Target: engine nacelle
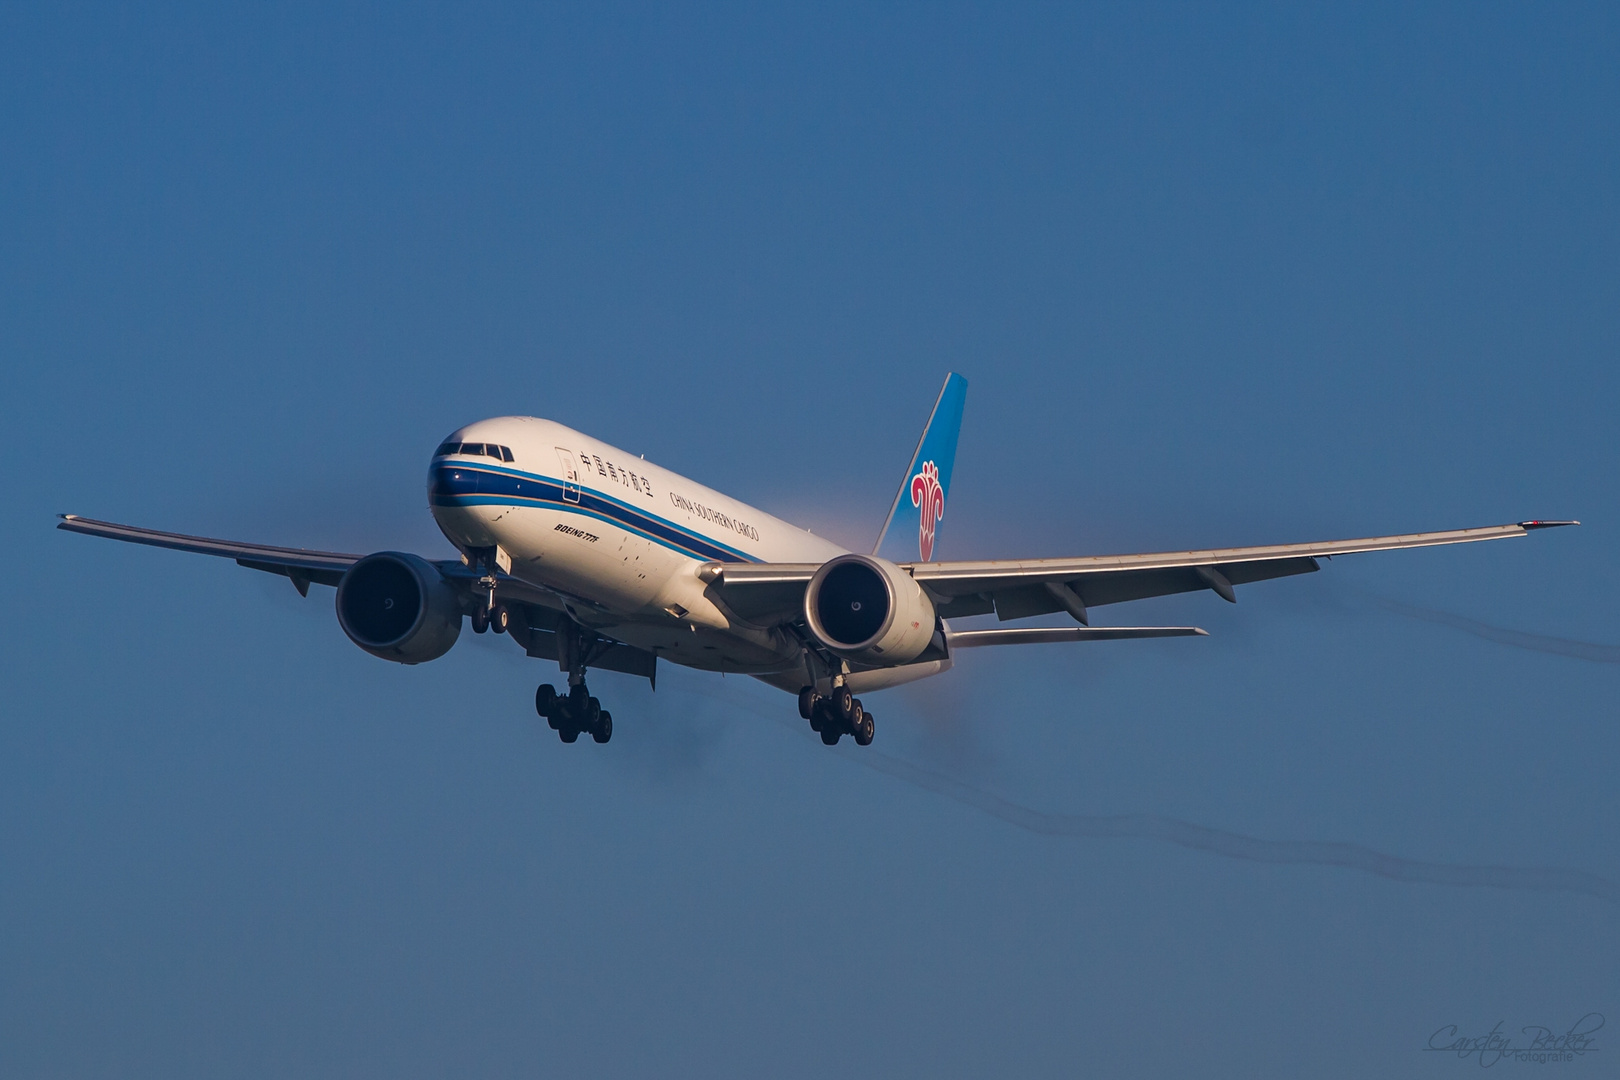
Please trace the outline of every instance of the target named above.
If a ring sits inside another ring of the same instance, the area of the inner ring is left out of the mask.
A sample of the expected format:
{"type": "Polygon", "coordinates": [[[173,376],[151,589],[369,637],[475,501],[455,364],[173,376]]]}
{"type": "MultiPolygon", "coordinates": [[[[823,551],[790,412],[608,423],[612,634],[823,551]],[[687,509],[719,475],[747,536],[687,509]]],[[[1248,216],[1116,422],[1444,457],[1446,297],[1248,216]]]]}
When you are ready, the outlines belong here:
{"type": "Polygon", "coordinates": [[[926,649],[935,631],[936,615],[933,604],[913,578],[891,562],[870,556],[852,554],[836,557],[819,567],[805,593],[805,619],[820,644],[848,659],[866,663],[894,664],[911,662],[926,649]]]}
{"type": "Polygon", "coordinates": [[[405,664],[426,662],[444,655],[458,639],[463,614],[457,593],[432,564],[414,554],[382,552],[363,557],[348,570],[339,583],[336,600],[337,616],[343,630],[353,642],[376,657],[405,664]]]}

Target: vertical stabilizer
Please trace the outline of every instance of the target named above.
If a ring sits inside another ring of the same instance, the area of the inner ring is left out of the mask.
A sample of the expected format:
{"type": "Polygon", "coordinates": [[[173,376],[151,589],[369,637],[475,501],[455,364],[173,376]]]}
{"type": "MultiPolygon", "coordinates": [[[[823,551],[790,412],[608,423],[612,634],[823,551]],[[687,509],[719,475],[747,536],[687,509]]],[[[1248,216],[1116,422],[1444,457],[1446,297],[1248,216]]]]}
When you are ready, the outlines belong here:
{"type": "Polygon", "coordinates": [[[945,512],[965,401],[967,382],[960,374],[950,373],[946,379],[872,553],[897,563],[925,562],[932,561],[945,512]]]}

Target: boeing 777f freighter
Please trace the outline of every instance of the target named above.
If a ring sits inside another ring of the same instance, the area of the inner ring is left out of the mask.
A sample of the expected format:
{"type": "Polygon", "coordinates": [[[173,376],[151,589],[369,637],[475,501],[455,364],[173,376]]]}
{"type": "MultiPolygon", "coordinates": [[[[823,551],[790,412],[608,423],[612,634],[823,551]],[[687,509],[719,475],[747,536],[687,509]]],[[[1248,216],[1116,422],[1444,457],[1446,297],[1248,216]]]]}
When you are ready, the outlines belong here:
{"type": "Polygon", "coordinates": [[[945,672],[957,650],[979,646],[1203,635],[1197,627],[1092,627],[1091,611],[1099,606],[1202,589],[1234,603],[1236,586],[1318,570],[1320,557],[1507,538],[1570,522],[1535,520],[1489,527],[1325,542],[1160,553],[956,562],[933,560],[948,500],[966,391],[962,376],[948,376],[871,553],[856,553],[552,420],[517,415],[479,421],[452,433],[433,453],[427,481],[432,514],[462,558],[442,561],[390,550],[363,556],[224,541],[149,530],[65,515],[59,529],[234,559],[243,566],[286,576],[304,596],[312,584],[335,586],[338,624],[356,645],[381,659],[413,665],[444,656],[468,622],[476,633],[505,633],[531,656],[558,662],[567,687],[539,686],[534,705],[565,743],[586,733],[605,744],[614,722],[585,685],[589,668],[655,678],[659,659],[690,667],[751,675],[797,695],[800,713],[830,746],[849,733],[863,747],[874,739],[874,717],[857,696],[945,672]],[[992,613],[1003,621],[1067,612],[1076,626],[953,630],[948,620],[992,613]]]}

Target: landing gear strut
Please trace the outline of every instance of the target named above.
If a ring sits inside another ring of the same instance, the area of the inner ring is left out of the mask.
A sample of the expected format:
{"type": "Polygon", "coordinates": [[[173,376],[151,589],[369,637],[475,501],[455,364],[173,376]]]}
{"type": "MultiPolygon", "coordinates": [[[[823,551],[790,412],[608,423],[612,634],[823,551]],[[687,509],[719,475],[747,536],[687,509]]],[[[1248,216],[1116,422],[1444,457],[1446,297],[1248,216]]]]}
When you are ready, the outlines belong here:
{"type": "Polygon", "coordinates": [[[510,623],[510,615],[504,607],[497,604],[496,593],[498,582],[497,548],[480,549],[469,549],[472,559],[470,565],[483,571],[476,583],[476,588],[484,594],[483,602],[475,606],[469,614],[474,633],[482,634],[492,628],[497,634],[506,632],[510,623]]]}
{"type": "Polygon", "coordinates": [[[813,731],[817,732],[825,745],[836,745],[844,734],[851,734],[859,746],[868,746],[873,740],[875,729],[874,717],[851,692],[845,684],[834,686],[831,697],[822,697],[811,687],[802,688],[799,695],[800,716],[807,719],[813,731]]]}
{"type": "Polygon", "coordinates": [[[575,743],[581,733],[589,733],[597,743],[608,743],[612,734],[612,717],[588,691],[585,680],[586,666],[601,641],[568,618],[559,621],[556,628],[560,664],[568,673],[568,689],[561,695],[549,684],[541,685],[536,692],[536,710],[565,743],[575,743]]]}
{"type": "Polygon", "coordinates": [[[610,713],[601,709],[599,700],[589,694],[583,679],[571,686],[567,695],[559,695],[550,684],[543,684],[537,688],[535,703],[537,713],[548,721],[549,726],[557,731],[563,743],[574,743],[582,733],[589,733],[598,744],[610,741],[612,730],[612,718],[610,713]]]}

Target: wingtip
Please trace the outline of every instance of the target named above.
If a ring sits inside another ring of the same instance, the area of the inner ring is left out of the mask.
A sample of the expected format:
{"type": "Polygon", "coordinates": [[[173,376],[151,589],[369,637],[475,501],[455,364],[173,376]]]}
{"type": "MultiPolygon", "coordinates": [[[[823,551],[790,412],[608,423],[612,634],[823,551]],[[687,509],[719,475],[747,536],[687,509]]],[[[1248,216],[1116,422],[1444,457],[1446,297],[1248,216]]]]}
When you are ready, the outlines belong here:
{"type": "Polygon", "coordinates": [[[1531,520],[1518,523],[1526,531],[1541,529],[1581,525],[1578,520],[1531,520]]]}
{"type": "Polygon", "coordinates": [[[1201,628],[1195,627],[1194,626],[1193,631],[1194,636],[1210,636],[1209,632],[1201,628]]]}

